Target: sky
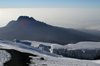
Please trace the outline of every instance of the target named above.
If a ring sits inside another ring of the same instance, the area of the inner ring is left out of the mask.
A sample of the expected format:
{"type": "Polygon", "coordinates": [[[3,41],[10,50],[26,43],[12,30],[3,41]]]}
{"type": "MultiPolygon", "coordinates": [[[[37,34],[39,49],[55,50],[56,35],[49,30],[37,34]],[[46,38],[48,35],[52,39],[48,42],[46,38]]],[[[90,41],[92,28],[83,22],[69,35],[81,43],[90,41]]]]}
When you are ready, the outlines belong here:
{"type": "Polygon", "coordinates": [[[70,28],[74,28],[78,29],[76,28],[85,29],[93,29],[100,30],[100,0],[0,0],[0,27],[2,27],[6,25],[9,21],[13,20],[17,20],[18,17],[22,15],[25,16],[29,16],[35,18],[37,20],[42,21],[48,24],[61,27],[70,28]]]}
{"type": "Polygon", "coordinates": [[[100,0],[0,0],[0,8],[100,8],[100,0]]]}

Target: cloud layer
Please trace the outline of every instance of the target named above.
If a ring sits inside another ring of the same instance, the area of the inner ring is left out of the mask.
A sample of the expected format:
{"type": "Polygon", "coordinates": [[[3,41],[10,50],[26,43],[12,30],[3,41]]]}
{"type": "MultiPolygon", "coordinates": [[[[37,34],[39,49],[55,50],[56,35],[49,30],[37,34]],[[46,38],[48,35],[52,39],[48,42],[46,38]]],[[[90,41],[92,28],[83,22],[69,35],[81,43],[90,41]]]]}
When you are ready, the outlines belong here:
{"type": "Polygon", "coordinates": [[[32,17],[33,17],[38,20],[41,21],[42,21],[48,24],[61,27],[70,28],[80,28],[84,29],[82,28],[87,29],[100,29],[100,8],[8,8],[8,9],[6,8],[4,9],[0,9],[0,27],[5,26],[8,22],[12,20],[16,20],[17,18],[18,17],[22,15],[24,16],[25,15],[32,17]]]}

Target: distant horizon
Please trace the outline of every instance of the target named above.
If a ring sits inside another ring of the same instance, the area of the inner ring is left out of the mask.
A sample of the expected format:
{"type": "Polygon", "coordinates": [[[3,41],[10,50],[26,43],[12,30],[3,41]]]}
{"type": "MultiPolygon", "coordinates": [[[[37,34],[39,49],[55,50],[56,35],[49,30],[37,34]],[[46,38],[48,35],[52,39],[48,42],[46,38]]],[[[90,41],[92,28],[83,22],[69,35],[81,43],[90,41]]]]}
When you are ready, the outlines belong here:
{"type": "Polygon", "coordinates": [[[67,28],[82,29],[91,29],[100,30],[100,0],[9,0],[5,1],[4,0],[0,1],[0,27],[1,27],[5,26],[8,22],[12,20],[16,20],[19,16],[27,16],[35,18],[37,20],[42,21],[48,24],[55,26],[67,28]]]}
{"type": "Polygon", "coordinates": [[[35,19],[46,23],[51,25],[61,27],[68,28],[72,28],[79,29],[77,28],[84,29],[93,29],[100,30],[100,18],[99,20],[100,16],[100,9],[98,8],[2,8],[4,9],[0,9],[0,27],[3,27],[4,26],[9,22],[13,20],[18,20],[16,19],[20,16],[27,16],[35,18],[35,19]]]}

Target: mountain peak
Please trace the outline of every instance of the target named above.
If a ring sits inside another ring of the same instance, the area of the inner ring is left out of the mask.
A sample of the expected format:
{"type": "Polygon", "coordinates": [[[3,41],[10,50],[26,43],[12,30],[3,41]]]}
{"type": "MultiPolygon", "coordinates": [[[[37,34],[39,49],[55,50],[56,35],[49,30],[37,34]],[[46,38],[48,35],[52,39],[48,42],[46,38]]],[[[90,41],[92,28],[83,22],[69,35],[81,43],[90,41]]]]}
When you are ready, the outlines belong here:
{"type": "Polygon", "coordinates": [[[25,16],[19,16],[17,20],[18,21],[28,20],[32,20],[36,21],[33,17],[25,16]]]}
{"type": "Polygon", "coordinates": [[[35,20],[33,17],[25,16],[19,16],[17,20],[15,21],[16,20],[11,21],[6,25],[9,27],[26,27],[24,28],[31,27],[38,27],[43,26],[41,27],[47,26],[47,24],[43,22],[35,20]]]}

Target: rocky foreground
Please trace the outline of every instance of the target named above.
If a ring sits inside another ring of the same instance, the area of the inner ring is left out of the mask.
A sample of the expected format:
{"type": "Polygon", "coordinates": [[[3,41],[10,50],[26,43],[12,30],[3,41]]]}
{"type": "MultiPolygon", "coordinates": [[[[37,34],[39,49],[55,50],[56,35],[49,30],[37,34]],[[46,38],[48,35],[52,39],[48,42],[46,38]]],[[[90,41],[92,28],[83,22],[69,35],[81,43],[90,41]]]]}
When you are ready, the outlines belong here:
{"type": "Polygon", "coordinates": [[[27,53],[23,53],[15,50],[10,50],[12,49],[8,50],[6,49],[7,52],[11,54],[11,59],[5,63],[4,62],[4,66],[30,66],[28,65],[32,62],[30,62],[31,58],[28,56],[32,56],[36,57],[38,55],[35,55],[27,53]]]}

